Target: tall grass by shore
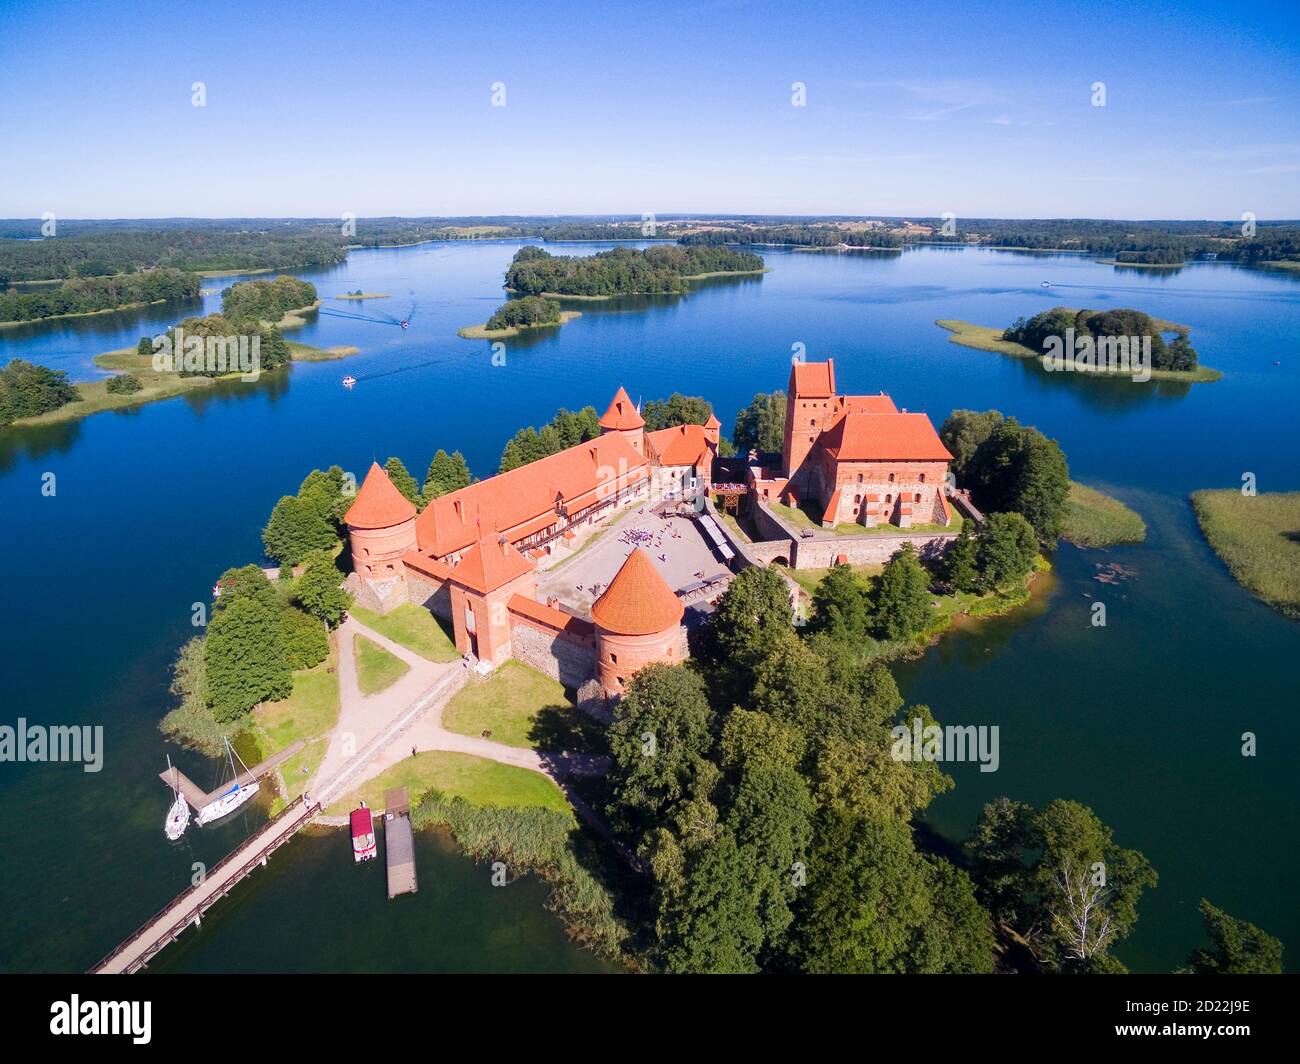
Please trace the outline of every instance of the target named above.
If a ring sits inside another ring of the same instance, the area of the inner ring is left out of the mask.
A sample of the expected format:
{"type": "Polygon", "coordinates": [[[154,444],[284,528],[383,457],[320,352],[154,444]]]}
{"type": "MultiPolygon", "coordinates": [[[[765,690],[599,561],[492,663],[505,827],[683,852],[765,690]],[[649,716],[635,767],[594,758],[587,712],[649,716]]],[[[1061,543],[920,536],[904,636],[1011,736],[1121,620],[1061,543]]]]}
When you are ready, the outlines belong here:
{"type": "Polygon", "coordinates": [[[1139,515],[1117,499],[1072,480],[1066,504],[1065,520],[1062,537],[1077,546],[1089,548],[1105,547],[1121,543],[1143,542],[1146,535],[1146,525],[1139,515]]]}
{"type": "Polygon", "coordinates": [[[1245,496],[1237,489],[1213,489],[1194,492],[1191,499],[1203,535],[1237,581],[1259,598],[1288,617],[1300,620],[1300,492],[1274,493],[1245,496]]]}

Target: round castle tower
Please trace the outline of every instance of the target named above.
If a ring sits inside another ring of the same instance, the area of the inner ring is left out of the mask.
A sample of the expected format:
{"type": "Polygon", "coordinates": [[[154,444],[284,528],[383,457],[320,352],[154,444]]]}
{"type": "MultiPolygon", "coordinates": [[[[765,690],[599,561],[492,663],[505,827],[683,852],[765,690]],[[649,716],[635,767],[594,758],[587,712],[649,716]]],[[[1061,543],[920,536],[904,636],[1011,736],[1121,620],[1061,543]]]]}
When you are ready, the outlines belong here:
{"type": "Polygon", "coordinates": [[[686,657],[681,622],[685,607],[656,570],[648,554],[641,547],[633,550],[601,596],[592,604],[591,611],[597,630],[599,678],[607,697],[621,696],[628,681],[642,668],[656,661],[673,665],[686,657]]]}
{"type": "Polygon", "coordinates": [[[400,493],[377,463],[373,463],[344,520],[348,527],[354,571],[363,580],[382,580],[399,578],[403,575],[402,555],[416,548],[415,506],[400,493]]]}
{"type": "Polygon", "coordinates": [[[614,432],[621,433],[638,454],[644,455],[644,420],[621,385],[605,414],[599,419],[602,435],[614,432]]]}

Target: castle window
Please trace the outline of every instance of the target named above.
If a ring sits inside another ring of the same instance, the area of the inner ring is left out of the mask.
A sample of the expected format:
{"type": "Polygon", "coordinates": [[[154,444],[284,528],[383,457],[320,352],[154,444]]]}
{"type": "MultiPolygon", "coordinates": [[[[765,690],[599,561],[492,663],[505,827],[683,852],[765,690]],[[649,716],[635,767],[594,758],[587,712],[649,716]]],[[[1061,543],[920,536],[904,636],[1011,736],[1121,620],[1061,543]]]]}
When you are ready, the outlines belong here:
{"type": "Polygon", "coordinates": [[[920,483],[925,483],[926,477],[925,473],[920,473],[918,479],[920,483]]]}
{"type": "Polygon", "coordinates": [[[892,496],[892,494],[887,494],[886,497],[885,501],[886,503],[890,503],[893,501],[892,496]]]}
{"type": "Polygon", "coordinates": [[[888,482],[892,483],[895,482],[895,474],[891,472],[888,476],[888,482]]]}
{"type": "Polygon", "coordinates": [[[612,664],[617,664],[617,654],[610,653],[610,659],[612,664]]]}
{"type": "Polygon", "coordinates": [[[921,495],[919,492],[914,495],[914,501],[919,503],[921,500],[921,495]]]}
{"type": "Polygon", "coordinates": [[[864,480],[864,475],[861,473],[857,473],[857,483],[861,484],[864,480]]]}

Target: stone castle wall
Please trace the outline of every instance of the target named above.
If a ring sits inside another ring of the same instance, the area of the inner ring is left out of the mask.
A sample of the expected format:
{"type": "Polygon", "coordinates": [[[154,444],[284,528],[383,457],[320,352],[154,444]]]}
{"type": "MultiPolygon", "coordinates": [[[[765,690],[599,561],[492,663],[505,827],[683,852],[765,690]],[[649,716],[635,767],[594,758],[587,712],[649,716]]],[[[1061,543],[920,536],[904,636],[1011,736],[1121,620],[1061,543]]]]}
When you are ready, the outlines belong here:
{"type": "Polygon", "coordinates": [[[875,534],[833,538],[819,538],[796,541],[794,567],[798,569],[813,569],[828,568],[835,564],[840,555],[844,555],[851,565],[884,564],[906,543],[912,543],[921,559],[928,560],[942,556],[957,537],[956,533],[909,534],[875,534]]]}
{"type": "Polygon", "coordinates": [[[578,689],[595,675],[597,662],[597,653],[594,640],[579,642],[512,612],[511,619],[511,648],[515,659],[557,680],[568,688],[578,689]]]}
{"type": "Polygon", "coordinates": [[[423,577],[408,568],[406,574],[409,602],[424,607],[436,616],[446,621],[451,621],[452,614],[449,584],[436,582],[423,577]]]}

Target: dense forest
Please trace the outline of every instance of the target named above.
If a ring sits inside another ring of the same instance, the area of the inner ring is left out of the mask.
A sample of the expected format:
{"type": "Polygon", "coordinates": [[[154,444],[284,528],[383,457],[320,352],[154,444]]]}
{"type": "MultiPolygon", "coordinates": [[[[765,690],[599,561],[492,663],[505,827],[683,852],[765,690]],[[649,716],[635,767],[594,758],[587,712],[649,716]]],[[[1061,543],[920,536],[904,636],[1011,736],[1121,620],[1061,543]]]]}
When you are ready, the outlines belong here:
{"type": "Polygon", "coordinates": [[[764,267],[762,258],[756,254],[715,247],[682,247],[669,245],[645,249],[619,248],[589,256],[553,256],[539,247],[531,246],[520,249],[506,273],[506,288],[527,294],[553,293],[588,296],[682,293],[688,290],[687,278],[709,273],[761,271],[764,267]]]}
{"type": "Polygon", "coordinates": [[[776,227],[755,227],[712,229],[691,233],[680,238],[680,243],[689,246],[706,246],[741,243],[821,247],[834,247],[842,245],[861,247],[901,248],[905,242],[904,234],[883,227],[851,230],[825,225],[787,225],[776,227]]]}
{"type": "Polygon", "coordinates": [[[1188,372],[1197,369],[1198,356],[1185,333],[1180,331],[1171,342],[1166,343],[1159,325],[1143,312],[1123,307],[1106,311],[1076,310],[1060,306],[1040,313],[1028,320],[1020,318],[1005,330],[1002,338],[1039,352],[1044,351],[1048,338],[1054,336],[1064,339],[1067,329],[1074,328],[1076,338],[1091,337],[1094,341],[1103,337],[1150,337],[1152,369],[1188,372]]]}
{"type": "MultiPolygon", "coordinates": [[[[251,228],[256,222],[214,224],[185,228],[171,227],[152,221],[131,223],[135,228],[116,228],[110,224],[60,223],[60,235],[46,239],[0,239],[0,285],[15,281],[113,275],[163,267],[187,271],[237,271],[337,264],[346,257],[346,245],[338,224],[264,223],[266,228],[251,228]]],[[[6,226],[2,230],[7,237],[16,227],[6,226]]]]}
{"type": "MultiPolygon", "coordinates": [[[[645,240],[639,216],[532,218],[512,215],[432,218],[308,219],[241,219],[59,220],[56,236],[43,238],[40,219],[0,219],[0,289],[12,282],[112,275],[156,268],[188,271],[235,271],[338,264],[350,248],[408,244],[439,239],[645,240]]],[[[959,219],[953,237],[938,236],[942,221],[938,218],[727,216],[703,219],[682,214],[657,217],[654,236],[693,248],[727,244],[779,244],[814,247],[854,246],[895,248],[937,242],[1031,249],[1066,249],[1114,257],[1118,262],[1170,264],[1205,256],[1248,262],[1300,259],[1300,224],[1258,221],[1253,236],[1243,236],[1241,222],[1193,221],[1134,222],[1087,219],[959,219]]]]}
{"type": "Polygon", "coordinates": [[[683,245],[750,244],[779,244],[814,247],[854,246],[891,248],[933,243],[1084,252],[1112,257],[1120,264],[1178,265],[1189,259],[1209,257],[1246,262],[1273,261],[1300,258],[1300,225],[1284,222],[1259,222],[1252,237],[1243,236],[1240,222],[1142,222],[1083,219],[1011,220],[989,219],[959,219],[953,237],[940,236],[942,219],[918,218],[913,221],[922,228],[909,227],[902,219],[874,219],[877,227],[845,229],[821,220],[770,226],[731,221],[710,223],[711,228],[680,237],[683,245]]]}
{"type": "Polygon", "coordinates": [[[317,301],[317,293],[314,285],[290,276],[282,276],[270,281],[251,281],[236,283],[222,291],[222,312],[227,318],[272,322],[277,322],[287,311],[309,307],[317,301]]]}
{"type": "Polygon", "coordinates": [[[173,269],[159,269],[108,277],[80,278],[71,280],[57,287],[29,290],[12,289],[0,294],[0,322],[32,321],[53,316],[104,311],[140,303],[197,297],[201,289],[198,275],[173,269]]]}

